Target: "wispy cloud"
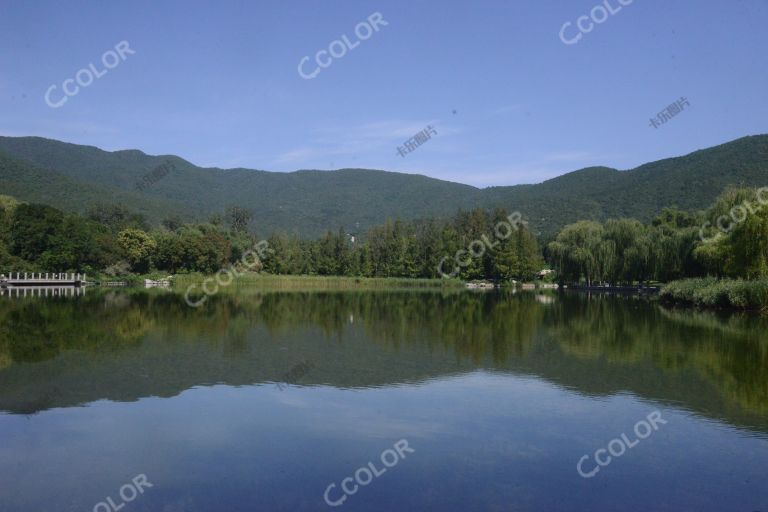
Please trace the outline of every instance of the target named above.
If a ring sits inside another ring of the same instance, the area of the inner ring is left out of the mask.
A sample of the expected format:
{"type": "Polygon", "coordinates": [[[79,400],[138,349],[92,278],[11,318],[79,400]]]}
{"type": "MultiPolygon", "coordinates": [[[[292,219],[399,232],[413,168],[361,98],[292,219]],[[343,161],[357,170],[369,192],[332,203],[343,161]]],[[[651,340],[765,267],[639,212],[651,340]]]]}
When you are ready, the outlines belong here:
{"type": "Polygon", "coordinates": [[[428,119],[426,120],[389,120],[366,123],[359,125],[328,125],[315,130],[310,143],[282,153],[271,162],[271,166],[277,167],[309,165],[317,166],[334,159],[352,159],[358,156],[385,151],[387,155],[395,153],[396,147],[429,125],[436,126],[441,136],[459,133],[461,129],[443,126],[438,119],[428,119]]]}

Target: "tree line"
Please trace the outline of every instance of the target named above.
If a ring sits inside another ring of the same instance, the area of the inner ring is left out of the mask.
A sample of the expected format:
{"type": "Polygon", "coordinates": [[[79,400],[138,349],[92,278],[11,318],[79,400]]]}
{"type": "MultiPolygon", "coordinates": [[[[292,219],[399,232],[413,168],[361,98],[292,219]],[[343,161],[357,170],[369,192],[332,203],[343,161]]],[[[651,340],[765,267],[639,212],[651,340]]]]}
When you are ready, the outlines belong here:
{"type": "MultiPolygon", "coordinates": [[[[184,271],[215,272],[223,266],[240,258],[243,252],[252,245],[253,236],[240,229],[237,218],[233,218],[228,227],[224,218],[216,218],[205,224],[185,225],[176,219],[166,219],[160,227],[152,231],[142,216],[117,205],[95,205],[83,215],[66,213],[46,205],[20,203],[7,196],[0,196],[0,265],[4,271],[59,272],[76,272],[114,276],[146,273],[155,270],[174,272],[184,271]]],[[[228,213],[233,217],[237,217],[237,211],[228,213]]]]}
{"type": "Polygon", "coordinates": [[[475,242],[494,237],[495,226],[507,218],[507,212],[502,209],[491,211],[477,209],[470,211],[459,211],[453,218],[445,220],[388,221],[367,231],[361,239],[340,230],[336,232],[329,232],[319,240],[302,240],[298,236],[279,233],[268,237],[269,248],[275,253],[264,261],[266,271],[276,274],[309,274],[377,277],[436,278],[446,274],[466,280],[484,279],[505,280],[511,279],[530,280],[542,269],[543,261],[537,240],[524,226],[520,226],[507,237],[494,240],[488,250],[471,252],[470,248],[475,242]],[[464,252],[460,265],[455,265],[456,253],[464,252]]]}
{"type": "MultiPolygon", "coordinates": [[[[7,271],[80,272],[120,276],[158,271],[173,273],[201,272],[212,273],[237,262],[260,239],[249,229],[253,223],[252,214],[244,208],[234,207],[204,223],[187,224],[169,217],[158,228],[150,229],[143,217],[119,205],[96,205],[82,215],[66,213],[46,205],[20,203],[7,196],[0,196],[0,266],[7,271]]],[[[349,233],[341,228],[314,240],[301,239],[297,234],[274,233],[267,237],[268,255],[255,269],[275,274],[426,278],[440,277],[439,266],[442,259],[449,259],[462,250],[467,254],[455,276],[464,279],[532,279],[543,265],[541,251],[534,236],[523,225],[479,255],[466,250],[475,241],[493,236],[494,225],[508,216],[506,210],[459,211],[452,219],[433,219],[413,221],[390,220],[363,233],[349,233]]]]}
{"type": "MultiPolygon", "coordinates": [[[[669,281],[704,276],[756,279],[768,276],[768,189],[733,188],[725,191],[708,210],[694,213],[668,208],[647,224],[634,219],[617,219],[600,222],[585,220],[566,226],[542,249],[524,222],[500,237],[498,227],[510,217],[505,209],[460,211],[450,219],[389,220],[362,233],[350,233],[340,228],[314,240],[302,239],[297,234],[275,233],[268,236],[268,256],[254,269],[278,275],[324,275],[372,277],[437,278],[443,273],[463,280],[532,281],[547,262],[555,269],[560,282],[614,285],[669,281]]],[[[173,273],[201,272],[210,274],[239,261],[244,253],[260,240],[252,231],[254,220],[249,210],[235,206],[203,223],[187,224],[171,217],[152,230],[142,216],[117,205],[96,205],[82,215],[66,213],[46,205],[20,203],[7,196],[0,196],[0,266],[6,271],[81,272],[119,276],[157,271],[173,273]]]]}
{"type": "Polygon", "coordinates": [[[725,191],[707,211],[691,213],[671,208],[664,209],[651,223],[645,224],[633,219],[617,219],[604,222],[582,221],[564,227],[553,242],[548,244],[545,251],[548,259],[557,271],[561,281],[573,283],[622,285],[655,281],[665,282],[687,278],[702,277],[757,279],[768,276],[768,189],[733,188],[725,191]]]}

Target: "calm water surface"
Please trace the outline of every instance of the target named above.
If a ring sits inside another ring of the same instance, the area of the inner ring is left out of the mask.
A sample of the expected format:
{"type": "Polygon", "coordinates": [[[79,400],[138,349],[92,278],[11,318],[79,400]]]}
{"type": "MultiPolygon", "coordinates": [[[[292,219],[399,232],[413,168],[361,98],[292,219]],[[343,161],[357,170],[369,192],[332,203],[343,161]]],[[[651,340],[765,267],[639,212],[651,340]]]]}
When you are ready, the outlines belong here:
{"type": "Polygon", "coordinates": [[[89,292],[83,298],[0,298],[0,511],[106,511],[108,496],[121,511],[545,511],[768,511],[768,322],[758,317],[669,310],[636,299],[572,295],[399,292],[365,293],[253,293],[214,297],[200,310],[187,307],[182,296],[167,292],[89,292]],[[370,462],[380,474],[333,509],[323,499],[327,488],[331,502],[343,499],[342,481],[370,462]],[[121,501],[119,489],[142,473],[153,486],[130,502],[121,501]],[[389,469],[382,465],[381,454],[403,439],[410,449],[389,469]],[[635,436],[635,426],[657,410],[663,421],[644,440],[635,436]],[[613,442],[614,457],[604,466],[597,466],[594,453],[625,434],[632,448],[613,442]],[[585,455],[582,472],[600,471],[585,479],[576,466],[585,455]]]}

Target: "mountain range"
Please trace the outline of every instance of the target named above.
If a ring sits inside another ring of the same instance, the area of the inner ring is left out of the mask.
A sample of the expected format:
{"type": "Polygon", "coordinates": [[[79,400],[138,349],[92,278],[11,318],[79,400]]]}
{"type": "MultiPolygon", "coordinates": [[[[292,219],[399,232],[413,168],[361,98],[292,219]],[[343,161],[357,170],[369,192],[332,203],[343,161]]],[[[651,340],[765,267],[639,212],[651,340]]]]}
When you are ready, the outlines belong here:
{"type": "Polygon", "coordinates": [[[768,135],[753,135],[683,156],[651,162],[630,170],[596,167],[584,168],[538,184],[479,188],[418,175],[365,169],[343,169],[332,171],[303,170],[287,173],[245,169],[201,168],[175,155],[148,155],[138,150],[105,151],[98,148],[37,137],[0,137],[0,192],[23,201],[45,203],[64,210],[82,212],[95,203],[121,204],[144,215],[153,225],[170,216],[189,221],[203,221],[235,205],[253,212],[253,230],[263,236],[279,230],[311,238],[343,226],[347,231],[361,232],[388,219],[411,219],[452,216],[458,209],[505,207],[510,212],[518,210],[542,239],[549,239],[565,225],[582,219],[601,220],[618,217],[633,217],[647,222],[666,206],[695,211],[708,207],[728,185],[764,186],[768,184],[768,135]],[[158,168],[167,170],[140,186],[144,178],[158,168]]]}

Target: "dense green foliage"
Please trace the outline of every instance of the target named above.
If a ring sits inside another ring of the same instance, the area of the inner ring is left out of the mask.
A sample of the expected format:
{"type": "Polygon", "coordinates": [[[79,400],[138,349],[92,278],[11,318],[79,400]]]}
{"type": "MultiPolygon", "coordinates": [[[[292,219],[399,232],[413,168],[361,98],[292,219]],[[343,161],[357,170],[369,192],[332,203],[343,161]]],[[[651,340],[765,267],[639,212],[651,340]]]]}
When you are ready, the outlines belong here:
{"type": "Polygon", "coordinates": [[[764,168],[768,161],[768,136],[753,136],[683,157],[652,163],[626,173],[600,167],[574,172],[538,185],[479,189],[418,176],[365,170],[305,171],[284,174],[245,170],[201,169],[177,157],[152,157],[138,151],[108,151],[38,138],[0,138],[0,184],[23,200],[38,200],[45,204],[18,204],[8,196],[0,202],[0,264],[12,270],[71,271],[105,270],[109,276],[152,271],[211,273],[237,262],[260,236],[268,235],[271,256],[261,263],[270,274],[287,274],[425,278],[438,277],[438,267],[459,279],[531,280],[544,264],[535,238],[551,240],[544,254],[564,282],[621,284],[703,277],[756,279],[768,276],[768,209],[751,207],[722,234],[717,226],[724,216],[747,202],[758,205],[754,189],[731,189],[716,197],[729,183],[764,185],[764,168]],[[514,206],[531,225],[500,241],[494,237],[494,227],[514,206]],[[138,180],[162,163],[171,170],[141,193],[135,191],[138,180]],[[473,243],[486,237],[478,256],[468,256],[473,243]],[[690,212],[713,203],[708,211],[690,212]]]}
{"type": "Polygon", "coordinates": [[[4,211],[2,223],[7,225],[8,229],[0,243],[7,248],[7,253],[2,259],[3,267],[18,271],[35,270],[46,270],[59,272],[76,270],[81,271],[103,267],[109,264],[114,250],[105,227],[97,223],[72,214],[65,214],[49,206],[33,204],[20,204],[14,208],[4,211]]]}
{"type": "Polygon", "coordinates": [[[767,190],[757,191],[752,189],[738,188],[726,191],[706,214],[704,236],[705,242],[697,246],[694,254],[706,268],[709,275],[754,279],[768,276],[768,197],[767,190]]]}
{"type": "Polygon", "coordinates": [[[578,220],[604,221],[613,218],[634,218],[647,223],[664,207],[675,207],[690,212],[708,207],[727,185],[764,186],[768,155],[768,135],[744,138],[682,157],[663,160],[623,172],[604,167],[582,169],[539,184],[481,189],[415,175],[358,169],[277,173],[240,169],[202,169],[176,156],[151,156],[135,150],[108,152],[91,147],[32,137],[0,137],[0,191],[28,202],[40,202],[71,212],[81,212],[107,197],[114,204],[122,203],[143,214],[153,226],[170,217],[199,223],[236,205],[252,213],[254,221],[250,228],[263,236],[275,232],[297,233],[301,238],[314,238],[344,226],[358,235],[393,218],[408,220],[435,218],[446,219],[460,208],[504,209],[522,212],[537,237],[549,242],[562,227],[578,220]],[[163,163],[173,170],[141,192],[136,191],[136,182],[163,163]]]}
{"type": "MultiPolygon", "coordinates": [[[[117,206],[95,206],[85,217],[66,213],[46,205],[18,203],[7,197],[0,212],[0,263],[6,271],[79,272],[103,271],[107,276],[122,276],[131,273],[143,274],[154,270],[173,273],[201,272],[210,274],[234,264],[242,266],[245,253],[256,245],[258,239],[245,231],[251,217],[242,209],[234,208],[227,214],[228,226],[219,221],[195,225],[182,225],[170,218],[157,229],[149,230],[142,217],[117,206]]],[[[250,269],[276,274],[292,274],[334,276],[424,278],[439,278],[438,265],[442,259],[452,259],[459,250],[467,248],[473,241],[492,236],[496,225],[508,216],[501,209],[492,213],[478,209],[471,212],[460,212],[450,221],[409,222],[395,221],[370,229],[363,239],[349,235],[342,230],[331,232],[316,240],[304,240],[295,235],[275,234],[269,237],[267,256],[250,269]]],[[[537,240],[521,225],[504,239],[490,242],[494,245],[471,259],[456,277],[468,279],[532,279],[543,264],[537,240]]]]}
{"type": "Polygon", "coordinates": [[[697,214],[691,214],[668,208],[648,225],[631,219],[610,220],[604,223],[585,221],[566,226],[548,246],[548,255],[563,281],[574,283],[584,282],[589,285],[606,283],[613,285],[638,283],[651,280],[660,281],[707,276],[752,279],[768,277],[768,209],[759,202],[757,190],[741,188],[726,190],[708,211],[697,214]]]}
{"type": "Polygon", "coordinates": [[[665,301],[708,307],[751,309],[768,309],[768,189],[733,188],[725,191],[710,209],[695,215],[668,208],[649,225],[628,219],[610,220],[604,223],[582,221],[565,227],[547,247],[549,257],[563,282],[591,285],[632,285],[649,281],[671,282],[662,289],[661,296],[665,301]]]}
{"type": "MultiPolygon", "coordinates": [[[[700,277],[755,279],[768,278],[768,213],[755,189],[738,188],[726,190],[709,210],[695,214],[667,208],[648,225],[634,219],[614,219],[601,223],[583,220],[565,227],[547,247],[546,256],[555,269],[561,282],[573,283],[622,285],[700,277]]],[[[6,196],[0,198],[0,261],[5,269],[18,271],[83,272],[104,271],[108,276],[157,271],[176,273],[213,273],[239,261],[257,242],[257,237],[246,230],[252,220],[248,211],[233,206],[224,219],[220,216],[208,223],[183,225],[178,219],[166,219],[161,227],[150,229],[142,217],[119,206],[96,205],[84,216],[68,214],[46,205],[24,204],[6,196]]],[[[340,229],[313,240],[302,239],[298,234],[275,233],[268,237],[269,254],[254,269],[277,275],[299,275],[418,278],[455,277],[464,280],[486,279],[498,281],[533,280],[545,264],[536,239],[523,224],[516,229],[498,230],[509,218],[506,211],[477,209],[458,212],[451,220],[389,221],[357,236],[340,229]]]]}
{"type": "Polygon", "coordinates": [[[27,202],[46,204],[71,213],[82,213],[106,201],[112,204],[130,205],[131,209],[153,221],[176,215],[184,215],[186,208],[181,205],[136,193],[128,187],[124,190],[117,188],[112,184],[90,182],[69,176],[53,168],[42,168],[9,156],[0,149],[0,194],[6,194],[27,202]]]}
{"type": "Polygon", "coordinates": [[[273,253],[265,262],[265,270],[275,274],[304,274],[382,277],[433,278],[441,275],[438,269],[442,259],[449,261],[442,266],[447,275],[456,267],[456,277],[463,279],[490,279],[502,281],[512,279],[531,280],[542,267],[543,261],[535,237],[522,226],[503,239],[493,239],[495,226],[506,219],[508,213],[500,209],[493,212],[477,209],[470,212],[460,211],[451,221],[389,221],[368,231],[363,241],[357,240],[353,243],[342,229],[335,233],[329,232],[319,240],[305,241],[294,235],[276,234],[267,239],[273,253]],[[490,242],[482,254],[475,257],[466,254],[461,260],[469,264],[460,268],[455,262],[456,251],[467,250],[474,241],[482,240],[484,236],[490,242]]]}
{"type": "Polygon", "coordinates": [[[4,273],[13,271],[52,272],[82,272],[92,274],[97,271],[110,275],[126,275],[132,272],[144,273],[152,269],[166,270],[170,272],[185,271],[215,272],[240,255],[253,241],[251,236],[208,224],[179,227],[175,232],[163,227],[149,233],[143,218],[120,207],[97,206],[85,216],[68,214],[46,205],[17,203],[6,197],[0,204],[0,263],[4,273]]]}

